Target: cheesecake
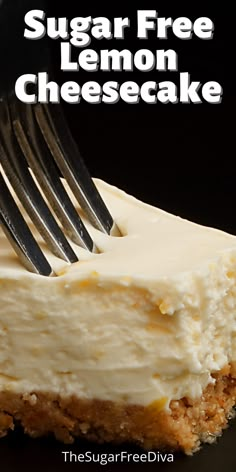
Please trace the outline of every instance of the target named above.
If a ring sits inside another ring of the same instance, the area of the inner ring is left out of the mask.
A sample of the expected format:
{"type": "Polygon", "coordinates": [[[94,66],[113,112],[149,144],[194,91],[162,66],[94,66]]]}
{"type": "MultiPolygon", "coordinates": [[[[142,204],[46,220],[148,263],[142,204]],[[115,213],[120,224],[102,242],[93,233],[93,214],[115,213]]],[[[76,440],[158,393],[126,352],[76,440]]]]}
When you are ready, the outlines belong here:
{"type": "Polygon", "coordinates": [[[34,233],[57,276],[47,277],[28,272],[20,263],[4,234],[0,231],[0,435],[4,436],[17,425],[21,425],[25,432],[33,437],[54,434],[58,440],[71,444],[77,436],[93,441],[121,443],[132,442],[146,449],[180,450],[191,455],[203,442],[211,442],[222,433],[233,413],[236,395],[236,237],[218,230],[193,223],[142,202],[103,181],[95,179],[95,183],[123,236],[109,236],[92,227],[78,207],[84,221],[100,253],[91,253],[71,243],[79,258],[78,262],[69,264],[50,254],[40,237],[34,233]]]}

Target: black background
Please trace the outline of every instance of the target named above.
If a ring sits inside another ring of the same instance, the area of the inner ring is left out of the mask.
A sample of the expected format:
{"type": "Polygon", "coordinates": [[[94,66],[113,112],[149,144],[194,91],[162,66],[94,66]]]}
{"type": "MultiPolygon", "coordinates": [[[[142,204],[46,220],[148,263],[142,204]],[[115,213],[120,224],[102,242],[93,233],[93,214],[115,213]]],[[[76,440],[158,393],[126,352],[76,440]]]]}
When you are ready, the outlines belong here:
{"type": "MultiPolygon", "coordinates": [[[[165,41],[156,40],[154,32],[145,43],[135,38],[135,27],[126,35],[127,39],[121,42],[91,42],[90,48],[129,48],[134,51],[144,47],[151,49],[174,48],[179,54],[179,72],[190,72],[192,79],[202,81],[215,80],[220,82],[224,91],[222,104],[218,105],[203,104],[195,105],[160,105],[129,105],[121,103],[114,105],[90,105],[83,103],[76,105],[63,105],[73,135],[92,175],[104,179],[149,203],[199,223],[216,227],[236,234],[235,137],[235,101],[233,59],[233,43],[234,17],[227,5],[203,4],[195,8],[175,2],[162,1],[158,2],[143,1],[139,3],[113,6],[91,1],[81,2],[68,0],[62,4],[48,1],[49,15],[54,16],[105,16],[111,19],[115,16],[130,16],[132,26],[135,22],[137,9],[156,9],[160,16],[186,16],[193,20],[200,16],[208,16],[214,21],[215,27],[214,39],[210,41],[195,39],[183,41],[172,38],[165,41]]],[[[1,471],[33,470],[120,470],[121,464],[110,466],[63,464],[61,452],[65,447],[56,442],[44,440],[31,440],[18,434],[0,441],[1,471]]],[[[236,467],[235,442],[235,423],[230,427],[216,446],[206,446],[192,458],[177,456],[174,464],[123,465],[127,470],[146,467],[153,469],[181,471],[200,470],[204,471],[214,467],[214,471],[225,469],[230,472],[236,467]]],[[[142,83],[148,80],[176,80],[177,73],[131,73],[108,74],[60,73],[59,42],[51,41],[54,72],[57,80],[61,83],[67,80],[76,80],[81,84],[89,80],[95,80],[101,83],[111,80],[125,81],[132,80],[142,83]]],[[[72,449],[78,453],[88,450],[104,452],[119,451],[110,447],[85,444],[76,444],[72,449]]],[[[32,0],[29,5],[34,8],[37,1],[32,0]]]]}
{"type": "Polygon", "coordinates": [[[89,451],[96,456],[98,454],[115,454],[124,451],[131,453],[141,454],[143,451],[133,446],[125,445],[119,446],[99,445],[93,444],[83,441],[77,441],[72,445],[64,445],[51,439],[32,439],[20,433],[15,433],[6,438],[1,439],[0,444],[1,466],[1,471],[6,472],[17,472],[20,470],[27,472],[66,472],[70,471],[97,472],[117,472],[121,470],[125,472],[130,472],[136,470],[143,472],[147,470],[151,472],[208,472],[213,469],[216,472],[234,472],[236,467],[235,444],[236,421],[234,420],[215,445],[206,445],[198,452],[193,456],[188,456],[181,454],[174,454],[174,461],[162,463],[154,462],[146,463],[136,462],[110,463],[107,465],[102,465],[94,463],[64,462],[63,458],[62,451],[70,451],[75,454],[84,454],[89,451]]]}
{"type": "MultiPolygon", "coordinates": [[[[126,29],[125,40],[93,40],[89,46],[94,49],[111,48],[121,49],[127,48],[134,52],[141,48],[156,49],[175,49],[179,56],[179,72],[121,72],[78,72],[66,73],[60,71],[60,40],[50,40],[54,76],[60,84],[68,80],[75,80],[81,85],[87,81],[94,80],[102,84],[109,80],[116,80],[121,83],[131,79],[141,85],[148,80],[170,80],[177,83],[180,72],[189,72],[193,81],[205,82],[215,80],[223,86],[223,100],[221,104],[161,104],[149,105],[142,102],[136,105],[128,105],[121,101],[114,105],[94,105],[83,102],[77,105],[62,104],[75,139],[92,175],[104,179],[149,203],[202,224],[216,227],[236,234],[236,213],[233,208],[236,198],[235,175],[235,124],[234,111],[235,101],[234,78],[234,16],[232,8],[215,2],[192,2],[170,1],[110,2],[106,4],[89,0],[82,2],[67,0],[63,2],[53,2],[46,0],[2,0],[0,11],[0,93],[5,78],[5,86],[11,84],[10,76],[35,72],[35,65],[42,62],[43,41],[22,41],[24,25],[20,12],[35,8],[45,9],[49,16],[72,18],[78,16],[105,16],[112,20],[115,16],[130,17],[131,27],[126,29]],[[190,40],[180,40],[170,34],[167,40],[157,40],[155,31],[149,34],[149,40],[137,40],[136,35],[136,25],[137,9],[156,9],[159,16],[176,18],[182,16],[188,17],[193,21],[200,16],[209,16],[215,24],[213,40],[202,40],[196,37],[190,40]],[[20,52],[24,48],[24,55],[20,52]]],[[[81,49],[74,48],[73,60],[81,49]]]]}
{"type": "MultiPolygon", "coordinates": [[[[235,131],[234,108],[235,100],[233,67],[232,63],[233,51],[233,14],[223,7],[218,8],[215,4],[199,6],[195,9],[173,2],[141,2],[137,5],[105,7],[101,4],[97,6],[88,1],[85,6],[69,1],[65,5],[51,6],[51,15],[56,16],[105,16],[111,19],[115,16],[129,16],[131,20],[131,29],[126,31],[125,41],[101,41],[93,40],[89,47],[96,49],[101,48],[130,48],[133,52],[143,47],[153,50],[164,48],[173,48],[179,55],[179,72],[190,72],[192,80],[198,80],[204,83],[210,80],[218,81],[224,88],[223,100],[221,104],[164,104],[149,105],[142,103],[135,105],[130,105],[120,102],[115,105],[93,105],[82,103],[75,105],[63,104],[72,131],[92,175],[104,179],[149,203],[199,223],[216,227],[236,234],[236,213],[234,209],[236,200],[235,173],[235,131]],[[193,20],[200,16],[208,16],[213,20],[215,27],[214,38],[210,40],[193,39],[185,41],[171,37],[167,40],[157,40],[155,32],[151,33],[148,41],[136,39],[136,9],[157,9],[159,16],[171,17],[186,16],[193,20]]],[[[170,80],[177,81],[178,73],[156,72],[108,73],[60,72],[59,43],[53,40],[52,44],[55,71],[57,80],[61,83],[67,80],[75,80],[82,84],[88,80],[96,80],[102,84],[108,80],[116,80],[121,83],[127,80],[133,80],[141,84],[147,80],[170,80]]],[[[74,59],[78,51],[74,48],[74,59]]]]}

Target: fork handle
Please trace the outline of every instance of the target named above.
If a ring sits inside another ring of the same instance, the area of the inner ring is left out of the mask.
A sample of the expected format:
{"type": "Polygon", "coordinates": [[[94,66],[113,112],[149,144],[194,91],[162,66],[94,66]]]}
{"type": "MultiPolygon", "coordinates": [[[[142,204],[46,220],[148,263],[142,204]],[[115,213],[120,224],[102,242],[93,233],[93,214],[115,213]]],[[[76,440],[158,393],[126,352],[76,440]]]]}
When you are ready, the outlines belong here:
{"type": "Polygon", "coordinates": [[[27,73],[37,73],[41,71],[47,71],[49,67],[49,59],[48,42],[46,36],[39,41],[35,41],[24,38],[24,32],[25,26],[24,17],[27,12],[34,9],[40,9],[47,12],[48,5],[46,0],[0,0],[0,63],[1,67],[0,76],[0,99],[6,93],[14,93],[15,83],[18,77],[27,73]]]}

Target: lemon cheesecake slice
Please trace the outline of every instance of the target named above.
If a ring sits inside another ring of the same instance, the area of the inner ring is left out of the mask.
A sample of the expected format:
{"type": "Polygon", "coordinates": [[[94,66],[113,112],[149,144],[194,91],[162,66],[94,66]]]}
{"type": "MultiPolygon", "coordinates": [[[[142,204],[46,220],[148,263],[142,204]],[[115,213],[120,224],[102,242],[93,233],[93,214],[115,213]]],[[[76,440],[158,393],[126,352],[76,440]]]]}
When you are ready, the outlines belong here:
{"type": "Polygon", "coordinates": [[[0,232],[0,435],[4,435],[17,424],[21,424],[26,433],[34,437],[52,433],[60,440],[69,443],[79,436],[98,441],[121,442],[132,441],[146,448],[163,448],[191,453],[198,448],[201,442],[211,442],[225,428],[236,401],[236,237],[217,230],[192,223],[148,205],[101,181],[95,180],[97,187],[121,231],[122,237],[107,236],[95,229],[82,217],[100,252],[95,255],[72,244],[80,259],[78,263],[68,264],[50,254],[38,236],[39,241],[57,276],[45,277],[28,272],[21,266],[3,232],[0,232]]]}

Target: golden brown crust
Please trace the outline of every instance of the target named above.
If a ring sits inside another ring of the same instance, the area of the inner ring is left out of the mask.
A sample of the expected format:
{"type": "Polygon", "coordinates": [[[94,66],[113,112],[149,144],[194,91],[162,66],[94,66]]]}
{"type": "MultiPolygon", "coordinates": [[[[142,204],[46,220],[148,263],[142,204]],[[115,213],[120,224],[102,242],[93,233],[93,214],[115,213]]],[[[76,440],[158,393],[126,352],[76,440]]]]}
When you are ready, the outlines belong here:
{"type": "Polygon", "coordinates": [[[82,437],[99,442],[112,442],[116,443],[133,442],[145,448],[152,449],[182,450],[187,453],[191,453],[198,448],[201,442],[212,442],[222,431],[226,427],[228,419],[236,402],[236,380],[232,375],[231,368],[227,367],[216,375],[216,382],[207,387],[198,401],[185,398],[174,400],[170,403],[171,412],[161,411],[154,404],[147,407],[122,403],[118,404],[108,401],[78,399],[75,395],[66,399],[54,394],[37,392],[22,395],[5,392],[0,392],[0,436],[6,435],[9,429],[13,429],[15,422],[20,422],[26,433],[34,437],[54,433],[56,438],[66,443],[73,442],[75,437],[82,437]]]}

